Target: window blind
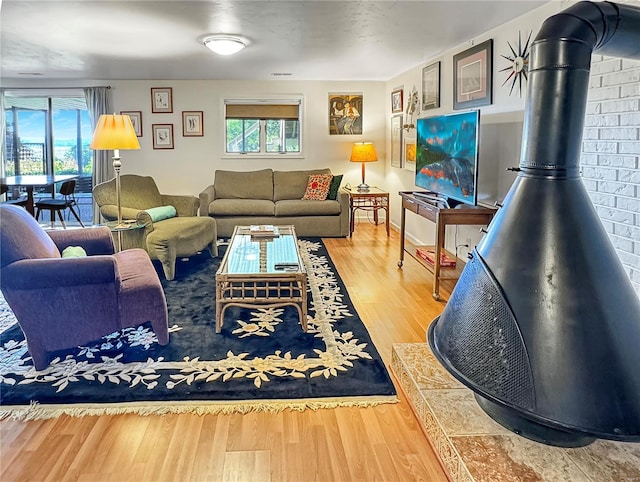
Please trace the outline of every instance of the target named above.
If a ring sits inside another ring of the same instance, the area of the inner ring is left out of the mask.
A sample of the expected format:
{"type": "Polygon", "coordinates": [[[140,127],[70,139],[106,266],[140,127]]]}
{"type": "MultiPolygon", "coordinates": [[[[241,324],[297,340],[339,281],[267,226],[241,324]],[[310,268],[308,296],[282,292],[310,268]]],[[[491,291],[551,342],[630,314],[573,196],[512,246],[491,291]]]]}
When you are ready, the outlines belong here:
{"type": "Polygon", "coordinates": [[[274,119],[299,120],[299,105],[295,104],[226,104],[226,119],[274,119]]]}

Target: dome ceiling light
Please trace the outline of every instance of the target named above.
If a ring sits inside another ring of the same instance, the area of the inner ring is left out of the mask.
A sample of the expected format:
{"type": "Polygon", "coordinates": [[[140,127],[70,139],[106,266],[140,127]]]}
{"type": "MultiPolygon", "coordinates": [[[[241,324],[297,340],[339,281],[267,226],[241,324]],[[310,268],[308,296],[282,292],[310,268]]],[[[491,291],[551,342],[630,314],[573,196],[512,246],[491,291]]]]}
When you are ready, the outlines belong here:
{"type": "Polygon", "coordinates": [[[221,34],[222,35],[212,35],[207,37],[203,40],[203,44],[213,52],[220,55],[231,55],[238,52],[247,46],[247,41],[241,37],[221,34]]]}

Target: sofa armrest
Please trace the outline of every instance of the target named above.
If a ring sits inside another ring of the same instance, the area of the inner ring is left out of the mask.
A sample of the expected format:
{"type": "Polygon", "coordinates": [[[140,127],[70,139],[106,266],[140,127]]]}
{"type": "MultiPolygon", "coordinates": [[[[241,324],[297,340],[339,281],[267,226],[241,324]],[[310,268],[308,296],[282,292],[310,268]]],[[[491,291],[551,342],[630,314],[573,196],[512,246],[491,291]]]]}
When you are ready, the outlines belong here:
{"type": "Polygon", "coordinates": [[[211,185],[206,188],[199,194],[200,205],[199,216],[209,216],[209,204],[215,200],[215,189],[213,185],[211,185]]]}
{"type": "Polygon", "coordinates": [[[90,228],[47,231],[47,233],[57,246],[60,252],[69,246],[81,246],[89,256],[96,255],[109,255],[115,252],[112,235],[109,228],[104,226],[90,228]]]}
{"type": "Polygon", "coordinates": [[[349,195],[347,192],[340,190],[337,195],[337,199],[339,202],[341,206],[341,213],[349,213],[350,208],[350,204],[349,195]]]}
{"type": "Polygon", "coordinates": [[[200,200],[197,197],[188,195],[167,195],[161,194],[162,201],[163,205],[170,205],[175,207],[178,216],[196,216],[197,214],[200,200]]]}
{"type": "Polygon", "coordinates": [[[3,276],[2,285],[7,288],[19,290],[55,289],[81,286],[86,285],[111,283],[119,285],[119,274],[115,257],[98,255],[78,258],[56,258],[24,259],[13,263],[3,268],[3,276]]]}
{"type": "MultiPolygon", "coordinates": [[[[113,204],[107,204],[100,207],[100,210],[102,217],[108,221],[116,221],[118,218],[118,212],[117,205],[113,204]]],[[[122,220],[135,220],[139,211],[139,209],[123,207],[121,208],[122,214],[122,220]]]]}

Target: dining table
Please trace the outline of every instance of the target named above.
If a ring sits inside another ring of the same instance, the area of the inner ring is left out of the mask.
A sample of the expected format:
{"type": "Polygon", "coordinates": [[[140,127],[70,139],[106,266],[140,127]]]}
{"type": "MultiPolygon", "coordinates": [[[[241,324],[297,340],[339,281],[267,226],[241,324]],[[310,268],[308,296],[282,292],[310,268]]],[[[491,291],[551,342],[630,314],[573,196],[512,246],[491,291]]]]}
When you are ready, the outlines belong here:
{"type": "Polygon", "coordinates": [[[12,187],[21,187],[26,188],[27,196],[27,203],[25,207],[32,216],[35,215],[34,196],[34,189],[38,187],[46,187],[51,186],[59,182],[67,181],[78,177],[78,174],[67,174],[63,175],[24,175],[8,176],[0,178],[0,183],[12,187]]]}

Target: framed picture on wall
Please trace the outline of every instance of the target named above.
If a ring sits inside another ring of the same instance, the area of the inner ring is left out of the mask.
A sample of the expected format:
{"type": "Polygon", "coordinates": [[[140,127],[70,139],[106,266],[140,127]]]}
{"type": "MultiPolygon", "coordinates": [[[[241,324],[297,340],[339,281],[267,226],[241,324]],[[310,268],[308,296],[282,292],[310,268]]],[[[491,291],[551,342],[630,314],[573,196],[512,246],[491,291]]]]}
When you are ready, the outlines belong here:
{"type": "Polygon", "coordinates": [[[173,113],[172,92],[172,87],[159,87],[157,88],[151,88],[152,113],[173,113]]]}
{"type": "Polygon", "coordinates": [[[173,124],[152,124],[153,140],[153,149],[174,149],[173,132],[173,124]]]}
{"type": "Polygon", "coordinates": [[[129,116],[133,125],[137,137],[142,137],[142,111],[121,111],[120,114],[129,116]]]}
{"type": "Polygon", "coordinates": [[[440,107],[440,62],[438,61],[422,69],[422,110],[434,109],[440,107]]]}
{"type": "Polygon", "coordinates": [[[397,113],[403,111],[403,90],[404,89],[400,88],[393,91],[391,95],[391,109],[392,113],[397,113]]]}
{"type": "Polygon", "coordinates": [[[415,172],[416,162],[416,151],[417,145],[416,136],[416,135],[403,137],[403,159],[404,157],[403,168],[409,170],[415,172]]]}
{"type": "Polygon", "coordinates": [[[403,128],[402,130],[403,114],[399,114],[391,117],[391,123],[391,166],[401,168],[402,166],[402,136],[403,128]]]}
{"type": "Polygon", "coordinates": [[[465,109],[492,104],[492,50],[493,40],[488,40],[453,56],[454,70],[454,109],[465,109]]]}
{"type": "Polygon", "coordinates": [[[182,121],[183,135],[184,137],[199,136],[203,136],[203,111],[182,111],[182,121]]]}
{"type": "Polygon", "coordinates": [[[362,120],[363,110],[363,94],[348,94],[329,94],[328,98],[329,104],[329,135],[341,135],[362,134],[363,118],[362,120]]]}

